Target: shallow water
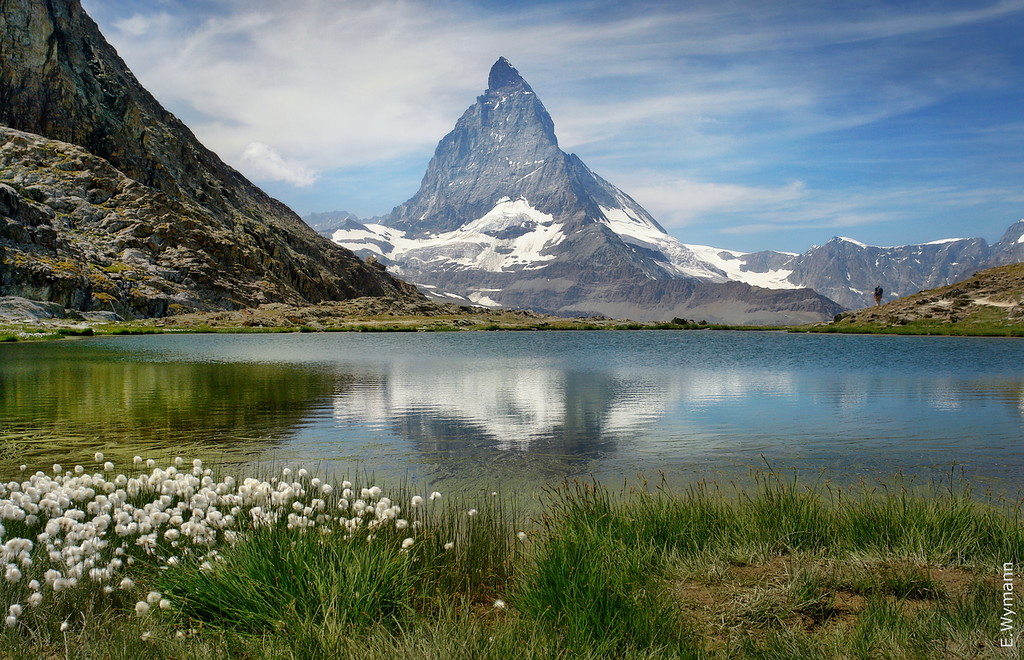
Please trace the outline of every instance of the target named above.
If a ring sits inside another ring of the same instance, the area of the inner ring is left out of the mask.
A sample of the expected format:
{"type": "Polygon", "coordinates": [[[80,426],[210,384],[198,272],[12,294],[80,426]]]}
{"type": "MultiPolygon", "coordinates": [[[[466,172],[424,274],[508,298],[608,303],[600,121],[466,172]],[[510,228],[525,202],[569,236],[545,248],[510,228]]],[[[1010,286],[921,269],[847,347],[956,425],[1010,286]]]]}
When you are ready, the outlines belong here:
{"type": "Polygon", "coordinates": [[[136,455],[163,457],[179,454],[237,462],[300,464],[345,472],[357,470],[448,485],[529,488],[565,477],[592,475],[614,482],[640,474],[682,482],[700,478],[728,479],[765,465],[762,455],[774,466],[843,480],[908,473],[925,480],[945,475],[955,463],[975,484],[1012,492],[1024,484],[1024,341],[1003,339],[813,335],[754,332],[632,332],[542,332],[237,335],[168,335],[0,345],[0,473],[7,476],[23,463],[38,469],[56,462],[86,464],[97,449],[122,462],[136,455]]]}

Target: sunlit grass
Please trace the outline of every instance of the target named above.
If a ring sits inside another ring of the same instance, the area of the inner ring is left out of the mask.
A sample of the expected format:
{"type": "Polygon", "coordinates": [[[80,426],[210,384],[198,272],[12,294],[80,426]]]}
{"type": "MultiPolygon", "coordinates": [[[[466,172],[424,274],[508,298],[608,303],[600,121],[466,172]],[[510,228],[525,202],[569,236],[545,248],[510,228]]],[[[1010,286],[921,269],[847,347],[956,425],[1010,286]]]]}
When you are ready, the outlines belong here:
{"type": "Polygon", "coordinates": [[[997,657],[1002,598],[996,566],[1019,566],[1024,554],[1021,502],[980,502],[964,484],[934,484],[926,495],[901,488],[838,487],[761,472],[746,489],[699,484],[678,493],[644,484],[617,492],[597,483],[569,482],[542,493],[540,515],[524,520],[515,494],[425,492],[403,483],[392,491],[286,468],[275,474],[239,477],[180,458],[162,466],[140,458],[123,470],[96,454],[94,465],[30,471],[0,487],[0,603],[5,624],[0,635],[1,657],[355,657],[380,658],[491,657],[779,657],[997,657]]]}

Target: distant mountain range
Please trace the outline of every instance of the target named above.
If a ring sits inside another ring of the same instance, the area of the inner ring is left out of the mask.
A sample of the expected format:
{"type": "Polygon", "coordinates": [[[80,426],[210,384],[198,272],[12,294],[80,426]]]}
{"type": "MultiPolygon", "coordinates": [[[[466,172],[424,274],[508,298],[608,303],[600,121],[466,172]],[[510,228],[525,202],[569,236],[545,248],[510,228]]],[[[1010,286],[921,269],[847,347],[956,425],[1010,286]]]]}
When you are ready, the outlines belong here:
{"type": "Polygon", "coordinates": [[[371,295],[422,298],[414,288],[365,263],[310,229],[292,210],[263,192],[202,145],[185,125],[166,110],[142,87],[82,8],[79,0],[0,0],[0,295],[42,301],[79,311],[123,317],[160,316],[184,311],[229,309],[271,302],[303,304],[371,295]]]}
{"type": "Polygon", "coordinates": [[[943,239],[923,244],[883,247],[868,245],[847,237],[834,237],[823,245],[813,247],[802,254],[791,254],[768,251],[752,253],[742,253],[723,250],[717,252],[718,256],[732,257],[741,270],[736,275],[740,278],[765,277],[763,286],[776,286],[781,278],[783,284],[809,287],[852,310],[873,304],[873,288],[883,286],[886,301],[966,279],[981,269],[1024,261],[1024,219],[1009,227],[997,243],[990,245],[982,238],[943,239]]]}
{"type": "Polygon", "coordinates": [[[770,251],[750,253],[683,243],[670,235],[635,200],[591,171],[577,156],[560,151],[552,120],[533,90],[504,57],[492,65],[486,90],[439,143],[416,195],[384,217],[363,221],[347,212],[306,217],[321,233],[366,258],[371,256],[436,297],[468,300],[478,304],[522,307],[558,314],[596,313],[645,320],[687,316],[732,323],[791,323],[827,319],[841,309],[871,305],[873,288],[880,284],[891,298],[965,278],[981,267],[1024,260],[1024,221],[1015,224],[997,244],[990,246],[982,239],[954,239],[914,246],[873,247],[839,236],[800,255],[770,251]]]}
{"type": "Polygon", "coordinates": [[[378,221],[362,223],[348,216],[344,226],[328,232],[334,241],[366,257],[373,256],[399,276],[440,297],[561,314],[594,314],[642,320],[682,317],[733,323],[802,323],[830,318],[841,308],[823,296],[789,282],[773,289],[753,287],[724,270],[697,251],[676,241],[631,197],[590,170],[578,157],[559,149],[552,119],[533,90],[505,58],[498,59],[490,70],[487,88],[438,145],[417,194],[378,221]]]}

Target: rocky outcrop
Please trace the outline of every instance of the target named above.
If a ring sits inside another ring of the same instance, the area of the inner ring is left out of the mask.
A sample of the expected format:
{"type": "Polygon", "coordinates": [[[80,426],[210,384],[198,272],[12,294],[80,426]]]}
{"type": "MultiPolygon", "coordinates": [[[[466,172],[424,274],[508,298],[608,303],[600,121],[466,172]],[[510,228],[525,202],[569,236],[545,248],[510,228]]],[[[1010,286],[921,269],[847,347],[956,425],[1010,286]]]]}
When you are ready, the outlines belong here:
{"type": "Polygon", "coordinates": [[[17,130],[4,130],[0,201],[0,293],[53,301],[76,309],[113,308],[130,315],[167,314],[179,309],[231,308],[273,301],[305,303],[370,295],[419,296],[415,290],[319,236],[284,205],[270,197],[200,144],[193,134],[140,85],[76,0],[0,0],[0,123],[17,130]]]}

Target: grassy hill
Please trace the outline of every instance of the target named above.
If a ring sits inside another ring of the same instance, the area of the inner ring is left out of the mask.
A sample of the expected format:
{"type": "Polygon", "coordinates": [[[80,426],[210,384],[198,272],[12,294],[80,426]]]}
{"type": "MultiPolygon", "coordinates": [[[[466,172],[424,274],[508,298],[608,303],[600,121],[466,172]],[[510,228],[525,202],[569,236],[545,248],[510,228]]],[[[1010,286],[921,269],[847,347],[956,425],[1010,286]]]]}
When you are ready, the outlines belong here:
{"type": "Polygon", "coordinates": [[[911,334],[939,334],[1001,336],[1024,336],[1024,262],[980,271],[969,279],[950,285],[925,291],[893,301],[885,305],[844,313],[831,324],[814,328],[817,332],[859,332],[911,334]]]}

